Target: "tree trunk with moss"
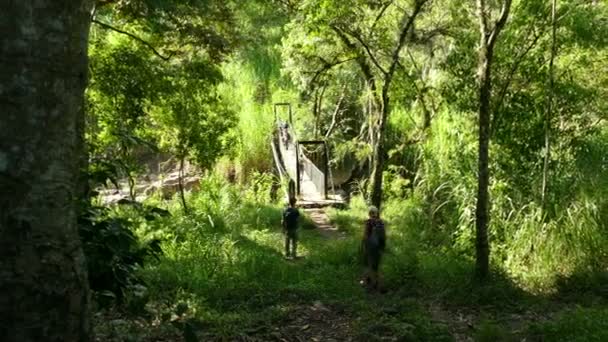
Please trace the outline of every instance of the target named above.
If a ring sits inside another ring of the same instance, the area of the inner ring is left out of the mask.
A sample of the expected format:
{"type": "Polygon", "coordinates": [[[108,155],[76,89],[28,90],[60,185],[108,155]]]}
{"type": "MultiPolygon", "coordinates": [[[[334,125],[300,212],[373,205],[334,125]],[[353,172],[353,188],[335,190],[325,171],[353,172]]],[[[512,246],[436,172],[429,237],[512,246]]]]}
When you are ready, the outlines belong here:
{"type": "Polygon", "coordinates": [[[0,111],[0,290],[0,329],[3,341],[91,341],[91,336],[88,280],[85,261],[76,224],[76,202],[79,195],[79,170],[82,165],[84,112],[84,93],[87,77],[87,44],[92,2],[80,0],[51,1],[4,1],[0,6],[0,111]]]}

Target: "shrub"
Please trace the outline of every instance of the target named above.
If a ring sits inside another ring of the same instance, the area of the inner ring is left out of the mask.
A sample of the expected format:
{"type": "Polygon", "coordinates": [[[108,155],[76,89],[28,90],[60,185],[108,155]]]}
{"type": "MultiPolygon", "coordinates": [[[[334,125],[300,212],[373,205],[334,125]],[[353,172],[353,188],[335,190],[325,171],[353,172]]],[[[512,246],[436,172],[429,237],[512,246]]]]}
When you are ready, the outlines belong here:
{"type": "MultiPolygon", "coordinates": [[[[100,302],[105,303],[105,299],[115,298],[118,302],[122,303],[127,293],[142,293],[143,280],[137,275],[137,270],[144,265],[145,260],[149,257],[158,258],[162,253],[159,239],[143,241],[134,234],[133,230],[137,223],[127,217],[114,216],[109,208],[94,206],[88,203],[78,219],[80,236],[82,240],[84,252],[87,260],[90,288],[97,293],[100,302]]],[[[137,214],[144,220],[152,220],[167,213],[157,208],[141,207],[137,214]]]]}

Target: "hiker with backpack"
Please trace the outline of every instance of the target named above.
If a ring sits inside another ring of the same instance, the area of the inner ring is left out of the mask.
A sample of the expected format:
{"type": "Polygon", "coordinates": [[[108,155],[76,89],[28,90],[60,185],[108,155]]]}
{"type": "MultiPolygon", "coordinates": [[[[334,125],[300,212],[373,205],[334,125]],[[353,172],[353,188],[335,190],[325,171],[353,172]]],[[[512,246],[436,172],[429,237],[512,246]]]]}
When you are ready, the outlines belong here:
{"type": "Polygon", "coordinates": [[[384,253],[386,242],[386,234],[383,220],[379,216],[379,210],[374,206],[369,207],[369,217],[365,222],[365,226],[362,244],[363,257],[366,268],[364,279],[360,282],[369,290],[381,290],[381,284],[379,272],[379,268],[383,253],[384,253]]]}
{"type": "Polygon", "coordinates": [[[290,197],[289,202],[289,206],[284,210],[282,218],[282,222],[283,232],[285,235],[285,255],[288,259],[290,256],[294,259],[296,258],[296,254],[298,235],[297,237],[298,222],[300,214],[298,210],[295,206],[296,205],[296,201],[295,197],[290,197]]]}

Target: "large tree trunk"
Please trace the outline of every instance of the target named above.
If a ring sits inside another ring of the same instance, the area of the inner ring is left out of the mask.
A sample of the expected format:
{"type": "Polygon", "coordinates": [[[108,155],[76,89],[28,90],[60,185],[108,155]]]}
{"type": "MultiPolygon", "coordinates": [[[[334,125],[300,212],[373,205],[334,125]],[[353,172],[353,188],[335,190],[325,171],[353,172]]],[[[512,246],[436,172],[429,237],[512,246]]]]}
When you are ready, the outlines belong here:
{"type": "Polygon", "coordinates": [[[0,294],[0,331],[3,341],[91,341],[88,282],[85,261],[77,231],[75,206],[78,193],[79,167],[82,161],[83,141],[82,137],[84,90],[87,78],[87,43],[92,2],[84,0],[28,1],[8,0],[0,4],[0,125],[0,294]]]}
{"type": "MultiPolygon", "coordinates": [[[[381,71],[383,75],[383,83],[381,96],[382,102],[376,137],[376,143],[374,147],[374,158],[372,172],[372,191],[370,198],[373,205],[379,208],[382,200],[382,185],[385,156],[385,128],[390,110],[390,103],[389,92],[393,77],[400,58],[400,53],[404,46],[408,33],[413,27],[416,18],[428,0],[415,0],[413,12],[409,15],[404,12],[401,22],[400,34],[391,55],[391,62],[386,71],[377,64],[376,65],[381,71]]],[[[375,60],[370,53],[373,62],[375,60]]]]}
{"type": "Polygon", "coordinates": [[[481,82],[479,90],[479,132],[478,141],[479,145],[478,156],[478,186],[476,212],[476,269],[477,273],[481,278],[485,278],[488,273],[489,263],[488,221],[489,201],[488,187],[489,185],[489,143],[490,103],[491,89],[490,74],[491,57],[488,53],[486,47],[482,47],[480,54],[480,76],[481,82]]]}
{"type": "Polygon", "coordinates": [[[372,181],[370,199],[371,203],[378,208],[380,208],[382,200],[382,195],[383,173],[386,153],[385,148],[385,127],[389,111],[389,97],[388,90],[391,80],[387,79],[382,94],[382,106],[377,128],[376,133],[375,145],[373,152],[372,181]]]}
{"type": "Polygon", "coordinates": [[[479,109],[479,140],[478,163],[478,188],[476,210],[476,274],[481,279],[485,279],[489,272],[489,257],[490,251],[488,237],[489,205],[489,155],[490,129],[491,75],[494,48],[498,35],[506,23],[511,5],[511,0],[504,0],[500,17],[493,28],[488,27],[490,9],[484,0],[477,0],[480,31],[480,43],[478,55],[479,109]]]}

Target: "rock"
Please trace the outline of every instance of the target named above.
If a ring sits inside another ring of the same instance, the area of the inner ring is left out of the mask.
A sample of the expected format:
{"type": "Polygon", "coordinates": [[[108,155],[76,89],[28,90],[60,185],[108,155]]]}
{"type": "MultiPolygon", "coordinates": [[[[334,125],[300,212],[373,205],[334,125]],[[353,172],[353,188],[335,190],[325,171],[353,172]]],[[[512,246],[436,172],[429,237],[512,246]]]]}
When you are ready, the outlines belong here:
{"type": "Polygon", "coordinates": [[[314,305],[310,308],[314,311],[324,311],[326,312],[331,311],[326,307],[325,307],[321,301],[316,301],[312,304],[314,305]]]}
{"type": "Polygon", "coordinates": [[[392,307],[388,307],[383,310],[384,312],[385,313],[389,315],[395,315],[399,313],[399,310],[396,308],[392,307]]]}
{"type": "Polygon", "coordinates": [[[128,324],[128,322],[126,320],[122,319],[115,319],[110,321],[110,324],[114,326],[124,326],[128,324]]]}
{"type": "MultiPolygon", "coordinates": [[[[179,178],[177,173],[171,173],[166,179],[157,181],[152,184],[144,190],[144,195],[149,196],[156,192],[160,192],[163,198],[170,199],[173,195],[179,191],[179,178]]],[[[200,176],[196,175],[192,175],[190,176],[185,176],[182,181],[183,185],[185,191],[197,191],[200,187],[200,176]]]]}

